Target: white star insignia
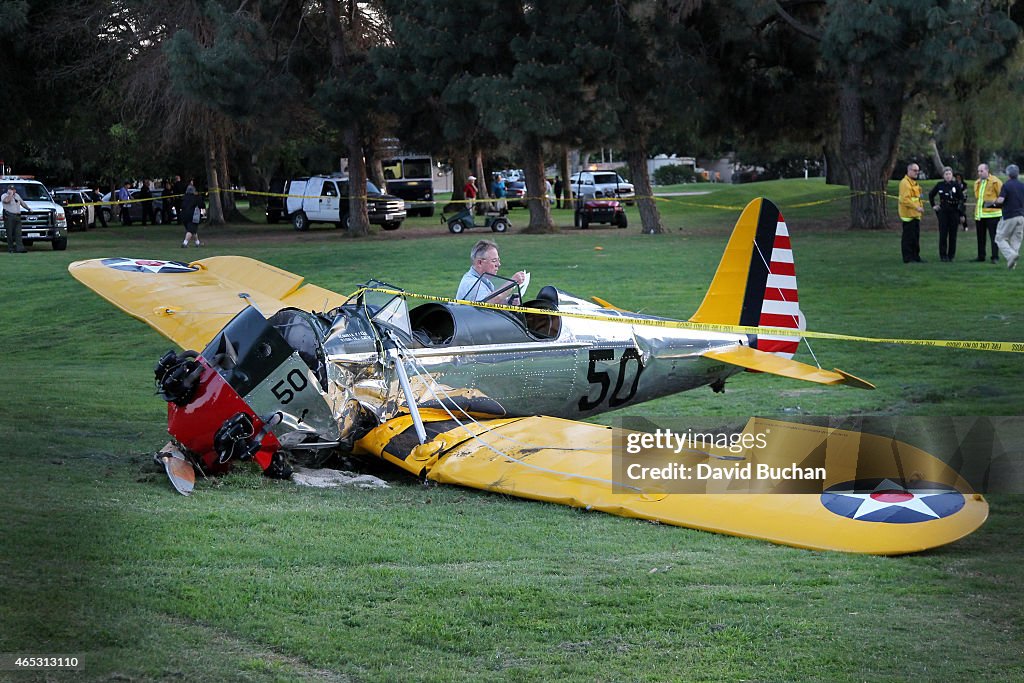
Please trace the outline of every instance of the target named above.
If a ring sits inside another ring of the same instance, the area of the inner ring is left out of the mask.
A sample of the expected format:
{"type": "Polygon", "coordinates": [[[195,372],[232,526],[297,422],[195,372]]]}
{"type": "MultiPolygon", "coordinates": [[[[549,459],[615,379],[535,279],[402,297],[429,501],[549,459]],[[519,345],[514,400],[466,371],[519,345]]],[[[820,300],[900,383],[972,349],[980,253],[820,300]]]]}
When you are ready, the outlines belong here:
{"type": "Polygon", "coordinates": [[[909,489],[889,479],[884,479],[872,491],[864,492],[859,492],[852,488],[848,491],[832,490],[827,492],[843,497],[857,499],[861,501],[852,518],[859,519],[876,511],[894,507],[909,509],[934,518],[941,517],[925,503],[924,499],[931,497],[950,493],[950,489],[909,489]],[[899,500],[904,496],[910,496],[904,500],[899,500]],[[896,494],[890,496],[885,494],[896,494]]]}

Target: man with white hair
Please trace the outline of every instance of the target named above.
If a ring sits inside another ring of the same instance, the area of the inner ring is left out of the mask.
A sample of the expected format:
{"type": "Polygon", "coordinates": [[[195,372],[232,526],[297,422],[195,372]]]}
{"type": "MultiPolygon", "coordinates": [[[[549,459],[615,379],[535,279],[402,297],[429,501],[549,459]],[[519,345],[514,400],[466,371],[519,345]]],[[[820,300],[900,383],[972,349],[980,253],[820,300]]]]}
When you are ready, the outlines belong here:
{"type": "MultiPolygon", "coordinates": [[[[502,292],[508,280],[496,286],[491,280],[492,275],[496,277],[501,264],[496,243],[489,240],[479,240],[471,250],[471,266],[460,282],[457,291],[456,298],[460,300],[518,304],[514,299],[519,292],[514,286],[502,292]]],[[[511,276],[515,283],[521,285],[525,282],[526,273],[520,270],[511,276]]]]}
{"type": "Polygon", "coordinates": [[[998,177],[990,174],[989,166],[982,162],[977,169],[977,179],[974,183],[974,196],[976,200],[975,217],[977,235],[978,255],[976,261],[983,263],[986,259],[986,240],[991,240],[991,259],[994,264],[998,259],[997,248],[995,242],[996,227],[1000,217],[1000,212],[994,203],[1001,190],[1002,182],[998,177]]]}
{"type": "Polygon", "coordinates": [[[1024,184],[1019,179],[1019,166],[1012,164],[1005,169],[1009,179],[1004,183],[998,197],[993,204],[1002,208],[1002,217],[998,224],[996,234],[996,244],[1007,262],[1008,268],[1012,270],[1016,267],[1019,257],[1019,252],[1024,234],[1024,184]]]}

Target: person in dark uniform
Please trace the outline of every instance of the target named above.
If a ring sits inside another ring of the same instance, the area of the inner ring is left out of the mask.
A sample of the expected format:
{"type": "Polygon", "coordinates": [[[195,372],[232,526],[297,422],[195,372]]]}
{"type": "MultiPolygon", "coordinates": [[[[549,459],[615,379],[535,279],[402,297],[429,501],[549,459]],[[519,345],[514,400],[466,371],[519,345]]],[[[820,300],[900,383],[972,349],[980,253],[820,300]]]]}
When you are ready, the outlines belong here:
{"type": "Polygon", "coordinates": [[[962,201],[958,209],[960,226],[964,232],[968,230],[968,222],[966,212],[966,196],[967,187],[963,175],[959,173],[954,173],[954,181],[958,186],[960,188],[962,201]]]}
{"type": "Polygon", "coordinates": [[[937,183],[929,193],[929,201],[937,215],[939,236],[939,254],[941,262],[950,262],[954,260],[959,226],[960,208],[964,201],[963,189],[955,182],[952,169],[948,166],[943,168],[943,180],[937,183]]]}
{"type": "Polygon", "coordinates": [[[175,212],[178,222],[182,222],[182,202],[187,186],[187,185],[182,179],[180,175],[176,175],[172,186],[173,204],[175,212]]]}
{"type": "Polygon", "coordinates": [[[97,202],[95,206],[95,224],[104,228],[108,227],[106,216],[103,205],[99,203],[102,199],[103,195],[99,185],[95,185],[90,188],[93,202],[97,202]]]}

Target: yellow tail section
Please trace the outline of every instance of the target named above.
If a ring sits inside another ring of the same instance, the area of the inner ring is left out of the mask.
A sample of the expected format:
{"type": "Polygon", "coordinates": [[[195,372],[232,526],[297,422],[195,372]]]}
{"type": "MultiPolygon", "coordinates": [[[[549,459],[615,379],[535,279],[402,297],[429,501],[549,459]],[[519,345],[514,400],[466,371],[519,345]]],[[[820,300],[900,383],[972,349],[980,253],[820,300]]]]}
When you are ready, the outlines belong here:
{"type": "Polygon", "coordinates": [[[768,201],[759,197],[748,204],[736,224],[707,293],[701,305],[690,319],[691,322],[734,325],[740,324],[741,315],[746,294],[752,256],[763,204],[768,201]]]}

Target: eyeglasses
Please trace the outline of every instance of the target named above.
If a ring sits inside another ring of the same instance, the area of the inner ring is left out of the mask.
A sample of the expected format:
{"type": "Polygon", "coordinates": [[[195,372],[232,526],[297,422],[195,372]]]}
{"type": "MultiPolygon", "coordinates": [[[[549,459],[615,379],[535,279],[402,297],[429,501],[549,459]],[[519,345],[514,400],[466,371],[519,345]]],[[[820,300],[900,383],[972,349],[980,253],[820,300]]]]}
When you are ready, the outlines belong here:
{"type": "Polygon", "coordinates": [[[490,262],[493,263],[499,263],[501,262],[500,258],[496,257],[492,258],[480,258],[477,260],[490,262]]]}
{"type": "Polygon", "coordinates": [[[921,170],[918,168],[911,168],[910,171],[913,172],[918,172],[921,170]]]}

